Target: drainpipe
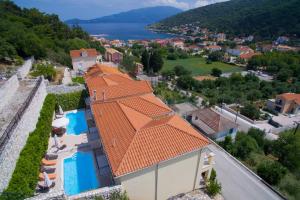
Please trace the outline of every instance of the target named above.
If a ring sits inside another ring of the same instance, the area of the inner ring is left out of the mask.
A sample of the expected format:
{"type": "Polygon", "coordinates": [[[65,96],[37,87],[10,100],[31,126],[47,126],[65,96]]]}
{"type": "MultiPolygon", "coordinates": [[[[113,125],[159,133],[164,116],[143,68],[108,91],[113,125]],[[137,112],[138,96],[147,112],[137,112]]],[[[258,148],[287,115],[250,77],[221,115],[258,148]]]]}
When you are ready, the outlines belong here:
{"type": "Polygon", "coordinates": [[[200,149],[198,154],[197,161],[196,169],[195,174],[193,188],[193,192],[195,190],[196,186],[197,177],[199,170],[200,161],[202,152],[202,149],[200,149]]]}
{"type": "Polygon", "coordinates": [[[158,193],[157,195],[158,181],[158,162],[155,167],[155,200],[159,199],[157,197],[158,193]]]}

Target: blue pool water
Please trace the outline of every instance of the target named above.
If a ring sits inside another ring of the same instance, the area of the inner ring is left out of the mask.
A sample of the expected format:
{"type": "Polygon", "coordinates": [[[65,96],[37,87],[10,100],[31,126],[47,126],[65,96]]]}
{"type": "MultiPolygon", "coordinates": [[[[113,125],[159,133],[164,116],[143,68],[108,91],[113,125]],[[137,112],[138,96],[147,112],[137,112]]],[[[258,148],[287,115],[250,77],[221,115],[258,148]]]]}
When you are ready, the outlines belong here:
{"type": "Polygon", "coordinates": [[[64,189],[66,194],[69,195],[73,195],[78,194],[85,191],[96,189],[100,187],[100,184],[97,178],[96,174],[96,170],[94,164],[94,160],[92,152],[76,152],[72,157],[65,159],[64,160],[64,167],[63,165],[64,173],[64,189]]]}
{"type": "Polygon", "coordinates": [[[66,129],[67,134],[71,134],[78,135],[82,133],[87,132],[88,130],[87,122],[85,116],[85,112],[83,111],[76,111],[78,112],[73,112],[66,114],[66,116],[69,120],[69,124],[67,126],[67,131],[66,129]]]}

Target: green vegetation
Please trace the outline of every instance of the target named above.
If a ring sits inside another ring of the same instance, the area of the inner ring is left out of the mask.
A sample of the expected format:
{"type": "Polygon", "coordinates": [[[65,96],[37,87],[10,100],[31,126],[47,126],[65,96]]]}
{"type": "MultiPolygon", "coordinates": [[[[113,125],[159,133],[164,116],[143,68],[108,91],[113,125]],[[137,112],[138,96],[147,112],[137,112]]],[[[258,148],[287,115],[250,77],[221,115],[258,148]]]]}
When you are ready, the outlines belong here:
{"type": "Polygon", "coordinates": [[[40,166],[40,162],[45,154],[48,147],[48,142],[51,131],[52,118],[56,103],[54,95],[49,94],[46,98],[39,117],[38,122],[34,131],[30,134],[26,144],[21,153],[16,165],[14,172],[7,188],[4,193],[0,198],[5,200],[12,199],[23,199],[31,196],[34,194],[36,185],[38,181],[38,177],[40,166]],[[6,195],[4,194],[12,194],[10,195],[6,195]]]}
{"type": "Polygon", "coordinates": [[[85,82],[84,78],[82,77],[74,77],[76,78],[72,78],[72,82],[75,83],[84,84],[85,82]]]}
{"type": "Polygon", "coordinates": [[[196,57],[192,57],[190,58],[185,59],[169,60],[165,60],[164,63],[163,67],[161,71],[163,72],[164,71],[171,70],[176,66],[182,66],[189,71],[191,71],[193,76],[194,75],[206,75],[210,74],[212,69],[215,68],[222,70],[222,72],[238,72],[242,70],[242,68],[224,63],[220,62],[212,62],[211,64],[207,64],[206,59],[204,58],[196,57]]]}
{"type": "Polygon", "coordinates": [[[216,176],[216,172],[213,168],[212,170],[210,180],[208,181],[206,189],[208,194],[213,197],[219,193],[220,193],[222,189],[221,185],[217,180],[216,178],[217,174],[216,176]]]}
{"type": "Polygon", "coordinates": [[[217,68],[213,68],[211,71],[211,75],[216,77],[220,77],[222,73],[222,70],[221,70],[217,68]]]}
{"type": "MultiPolygon", "coordinates": [[[[129,200],[129,196],[128,198],[126,191],[124,192],[114,192],[110,195],[109,200],[129,200]]],[[[95,200],[104,200],[106,199],[101,196],[98,197],[95,197],[95,200]]]]}
{"type": "Polygon", "coordinates": [[[32,70],[31,75],[35,77],[42,76],[42,75],[47,79],[50,81],[52,81],[56,74],[56,72],[53,65],[49,64],[44,64],[40,63],[33,66],[33,72],[32,70]]]}
{"type": "Polygon", "coordinates": [[[182,103],[188,101],[193,103],[195,101],[195,97],[194,96],[190,97],[185,96],[180,94],[177,90],[174,90],[174,91],[168,88],[166,84],[162,83],[159,83],[154,89],[154,94],[158,96],[165,100],[168,104],[173,104],[182,103]]]}
{"type": "Polygon", "coordinates": [[[84,100],[87,96],[88,95],[86,90],[82,90],[82,91],[70,93],[62,94],[55,95],[57,103],[57,104],[61,106],[63,110],[67,111],[71,110],[80,109],[85,107],[85,100],[84,100]]]}
{"type": "Polygon", "coordinates": [[[144,70],[148,73],[156,73],[160,71],[164,64],[164,61],[161,52],[157,49],[156,49],[149,52],[146,50],[144,50],[143,54],[142,52],[142,56],[141,61],[144,66],[144,70]]]}
{"type": "Polygon", "coordinates": [[[260,115],[260,112],[258,108],[253,104],[248,103],[243,107],[242,107],[240,111],[242,115],[243,115],[253,120],[255,120],[259,119],[260,115]]]}
{"type": "Polygon", "coordinates": [[[261,55],[255,56],[251,59],[249,61],[247,68],[252,70],[256,70],[258,69],[263,70],[273,75],[280,81],[285,82],[290,79],[292,78],[300,80],[300,52],[296,53],[296,52],[271,52],[261,55]]]}
{"type": "Polygon", "coordinates": [[[103,49],[98,42],[91,41],[88,34],[79,27],[75,26],[71,28],[59,20],[57,15],[44,14],[36,9],[28,9],[26,8],[22,9],[13,3],[12,1],[0,0],[0,62],[11,63],[19,56],[23,58],[33,56],[38,59],[42,58],[46,58],[54,62],[66,65],[71,66],[69,51],[75,49],[91,47],[103,52],[103,49]]]}
{"type": "Polygon", "coordinates": [[[238,133],[235,142],[232,141],[230,137],[226,137],[224,141],[219,143],[224,149],[239,159],[266,181],[282,192],[289,199],[295,200],[300,198],[300,163],[299,159],[300,155],[300,129],[295,134],[295,130],[291,130],[281,133],[278,140],[270,141],[264,138],[265,133],[257,129],[250,129],[248,134],[242,133],[238,133]]]}
{"type": "Polygon", "coordinates": [[[287,1],[283,0],[231,0],[231,1],[215,4],[190,10],[166,19],[155,25],[162,30],[169,30],[170,27],[185,24],[197,24],[203,28],[207,28],[213,31],[229,33],[230,34],[247,35],[251,34],[259,36],[263,38],[269,38],[275,36],[289,34],[287,35],[300,34],[300,23],[298,19],[300,18],[300,2],[297,0],[291,0],[287,1]]]}

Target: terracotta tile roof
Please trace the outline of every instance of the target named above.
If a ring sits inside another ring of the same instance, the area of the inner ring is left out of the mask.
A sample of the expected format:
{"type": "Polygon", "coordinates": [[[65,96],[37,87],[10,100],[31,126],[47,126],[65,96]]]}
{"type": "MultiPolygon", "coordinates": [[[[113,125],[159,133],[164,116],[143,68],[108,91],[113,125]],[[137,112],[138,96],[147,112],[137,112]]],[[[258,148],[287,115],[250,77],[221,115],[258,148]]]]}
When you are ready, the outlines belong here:
{"type": "MultiPolygon", "coordinates": [[[[233,122],[226,118],[222,116],[216,112],[209,108],[205,108],[207,109],[201,109],[196,111],[192,113],[194,119],[194,117],[195,117],[199,118],[195,121],[199,120],[202,122],[211,129],[214,131],[212,132],[208,131],[207,132],[212,134],[217,133],[237,127],[237,125],[233,122]]],[[[205,128],[207,127],[198,127],[205,131],[206,130],[205,128]]],[[[201,123],[197,124],[200,125],[200,124],[201,123]]]]}
{"type": "Polygon", "coordinates": [[[97,53],[96,49],[82,49],[78,50],[71,50],[70,53],[71,58],[76,58],[81,57],[83,52],[86,52],[88,57],[96,57],[98,55],[98,51],[97,53]]]}
{"type": "Polygon", "coordinates": [[[113,99],[122,98],[135,95],[141,95],[153,92],[151,85],[146,81],[137,81],[133,80],[127,75],[120,72],[112,73],[105,73],[103,68],[99,68],[95,67],[96,68],[90,68],[85,77],[86,83],[88,87],[90,95],[93,95],[96,90],[96,94],[97,100],[109,100],[113,99]]]}
{"type": "Polygon", "coordinates": [[[117,53],[122,54],[122,53],[115,49],[111,48],[106,48],[106,52],[110,53],[111,54],[117,53]]]}
{"type": "Polygon", "coordinates": [[[245,59],[249,59],[256,55],[260,55],[260,53],[259,53],[249,52],[251,53],[242,54],[241,53],[240,58],[245,59]]]}
{"type": "MultiPolygon", "coordinates": [[[[153,115],[151,112],[146,114],[133,109],[122,103],[121,101],[91,104],[97,126],[102,139],[103,146],[107,155],[112,171],[115,176],[119,176],[145,168],[162,161],[167,160],[191,151],[199,149],[209,144],[208,140],[200,134],[190,125],[185,121],[176,115],[169,115],[158,120],[152,119],[153,115]]],[[[134,97],[132,100],[135,101],[134,97]]]]}
{"type": "Polygon", "coordinates": [[[98,64],[100,63],[96,64],[90,67],[87,71],[85,75],[85,78],[88,78],[96,76],[100,74],[120,74],[124,76],[125,76],[129,77],[127,75],[120,72],[117,68],[109,66],[104,64],[98,64]]]}
{"type": "Polygon", "coordinates": [[[298,104],[300,105],[300,94],[290,93],[286,93],[279,95],[276,97],[282,98],[287,101],[293,101],[298,104]]]}

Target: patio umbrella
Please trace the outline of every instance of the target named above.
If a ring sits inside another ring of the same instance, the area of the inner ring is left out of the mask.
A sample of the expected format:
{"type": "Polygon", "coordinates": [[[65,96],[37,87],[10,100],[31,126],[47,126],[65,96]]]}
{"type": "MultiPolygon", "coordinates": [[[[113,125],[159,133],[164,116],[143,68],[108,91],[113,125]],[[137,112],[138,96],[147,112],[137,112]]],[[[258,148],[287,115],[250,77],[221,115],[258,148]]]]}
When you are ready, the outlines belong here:
{"type": "Polygon", "coordinates": [[[52,122],[52,126],[56,128],[60,128],[65,127],[69,124],[69,119],[68,119],[64,117],[57,119],[52,122]]]}
{"type": "Polygon", "coordinates": [[[45,187],[49,188],[50,186],[51,188],[52,182],[49,177],[47,173],[45,172],[43,172],[44,180],[45,187]]]}
{"type": "Polygon", "coordinates": [[[57,148],[59,148],[59,141],[57,135],[54,135],[54,143],[57,148]]]}
{"type": "Polygon", "coordinates": [[[62,107],[59,105],[59,114],[62,115],[64,114],[62,107]]]}

